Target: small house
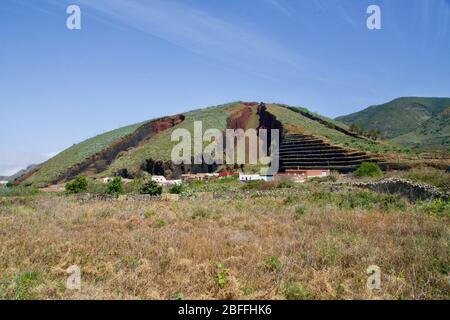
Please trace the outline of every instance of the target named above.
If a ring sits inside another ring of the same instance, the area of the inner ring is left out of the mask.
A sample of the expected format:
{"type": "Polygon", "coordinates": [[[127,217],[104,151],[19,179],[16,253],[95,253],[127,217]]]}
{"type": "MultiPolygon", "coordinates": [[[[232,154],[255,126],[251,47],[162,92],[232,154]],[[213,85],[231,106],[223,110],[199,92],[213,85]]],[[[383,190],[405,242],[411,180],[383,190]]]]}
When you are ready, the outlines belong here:
{"type": "Polygon", "coordinates": [[[163,184],[167,182],[166,178],[163,176],[162,176],[155,175],[151,177],[151,181],[153,181],[159,184],[163,184]]]}
{"type": "Polygon", "coordinates": [[[105,177],[104,179],[103,177],[103,183],[106,184],[112,181],[113,178],[109,177],[105,177]]]}
{"type": "Polygon", "coordinates": [[[261,180],[264,181],[272,181],[272,176],[264,176],[256,174],[240,174],[239,177],[240,182],[245,182],[261,180]]]}
{"type": "Polygon", "coordinates": [[[305,179],[307,179],[319,177],[326,177],[330,175],[330,170],[328,169],[302,170],[292,170],[288,169],[287,171],[286,169],[286,174],[297,174],[305,177],[305,179]]]}
{"type": "Polygon", "coordinates": [[[278,173],[274,175],[273,179],[276,181],[281,181],[286,180],[291,181],[295,183],[301,183],[305,182],[306,178],[307,177],[303,174],[295,173],[278,173]]]}

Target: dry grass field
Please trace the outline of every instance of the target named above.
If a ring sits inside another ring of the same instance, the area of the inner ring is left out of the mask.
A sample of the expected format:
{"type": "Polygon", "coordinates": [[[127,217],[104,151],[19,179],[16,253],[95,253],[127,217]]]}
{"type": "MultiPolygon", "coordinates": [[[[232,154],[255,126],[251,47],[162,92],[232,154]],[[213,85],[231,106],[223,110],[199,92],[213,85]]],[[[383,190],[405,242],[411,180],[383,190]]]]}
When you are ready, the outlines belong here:
{"type": "Polygon", "coordinates": [[[0,299],[446,299],[450,298],[450,288],[448,280],[449,234],[450,219],[448,213],[436,210],[433,203],[410,203],[402,198],[377,194],[367,191],[312,182],[296,188],[262,191],[250,191],[246,197],[241,191],[222,199],[194,197],[183,198],[178,201],[86,200],[81,196],[40,194],[24,197],[0,197],[0,299]],[[81,291],[66,290],[66,268],[78,264],[82,273],[81,291]],[[381,269],[381,289],[371,291],[366,288],[366,268],[377,264],[381,269]]]}

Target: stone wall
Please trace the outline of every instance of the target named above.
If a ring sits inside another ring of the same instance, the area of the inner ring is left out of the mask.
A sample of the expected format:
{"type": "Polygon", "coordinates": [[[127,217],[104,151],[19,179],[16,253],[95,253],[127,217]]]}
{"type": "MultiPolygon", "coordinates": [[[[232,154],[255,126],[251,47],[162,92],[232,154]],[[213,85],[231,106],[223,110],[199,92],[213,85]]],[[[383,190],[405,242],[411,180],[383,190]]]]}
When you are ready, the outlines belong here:
{"type": "Polygon", "coordinates": [[[441,199],[445,200],[449,200],[450,196],[449,192],[443,191],[433,186],[427,184],[421,183],[415,183],[407,180],[396,178],[386,179],[386,180],[371,182],[361,182],[353,183],[351,184],[359,187],[366,188],[379,192],[400,194],[404,196],[409,198],[410,201],[425,200],[441,199]]]}

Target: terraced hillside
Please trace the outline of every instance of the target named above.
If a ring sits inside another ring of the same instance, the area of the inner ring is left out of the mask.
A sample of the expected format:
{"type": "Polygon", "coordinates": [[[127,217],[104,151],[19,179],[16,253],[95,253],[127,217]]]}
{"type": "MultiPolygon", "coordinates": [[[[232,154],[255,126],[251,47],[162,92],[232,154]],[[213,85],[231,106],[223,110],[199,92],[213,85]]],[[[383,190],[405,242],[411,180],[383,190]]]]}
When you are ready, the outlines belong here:
{"type": "Polygon", "coordinates": [[[331,170],[336,170],[342,172],[346,172],[354,170],[364,161],[377,161],[377,159],[368,155],[366,152],[358,151],[353,151],[337,146],[331,145],[311,135],[297,134],[286,134],[283,138],[280,147],[280,168],[283,172],[288,169],[322,169],[327,168],[331,170]]]}
{"type": "MultiPolygon", "coordinates": [[[[254,102],[236,102],[218,106],[195,110],[181,114],[148,121],[109,132],[87,140],[64,151],[15,182],[42,186],[66,181],[80,174],[99,177],[117,175],[129,177],[138,177],[145,172],[153,174],[157,164],[159,175],[171,170],[172,174],[181,174],[185,169],[175,168],[170,160],[172,148],[179,142],[170,140],[174,130],[179,128],[186,129],[193,135],[195,121],[202,121],[203,131],[214,128],[223,131],[228,128],[256,128],[281,128],[283,140],[282,153],[283,167],[321,168],[328,167],[345,171],[352,169],[363,160],[372,159],[374,154],[398,150],[396,145],[381,141],[375,142],[351,133],[346,126],[335,121],[310,112],[306,109],[277,104],[261,104],[254,102]]],[[[195,170],[206,170],[206,166],[201,166],[195,170]]],[[[216,166],[207,170],[217,170],[216,166]]],[[[210,144],[205,140],[204,145],[210,144]]]]}
{"type": "Polygon", "coordinates": [[[382,154],[388,152],[402,152],[404,148],[394,143],[387,141],[373,141],[366,138],[358,136],[348,130],[347,126],[335,121],[314,114],[303,108],[295,108],[284,105],[274,104],[267,104],[267,111],[283,124],[285,134],[293,133],[307,135],[311,135],[322,140],[326,143],[333,145],[340,146],[347,149],[351,149],[368,152],[376,154],[382,154]]]}

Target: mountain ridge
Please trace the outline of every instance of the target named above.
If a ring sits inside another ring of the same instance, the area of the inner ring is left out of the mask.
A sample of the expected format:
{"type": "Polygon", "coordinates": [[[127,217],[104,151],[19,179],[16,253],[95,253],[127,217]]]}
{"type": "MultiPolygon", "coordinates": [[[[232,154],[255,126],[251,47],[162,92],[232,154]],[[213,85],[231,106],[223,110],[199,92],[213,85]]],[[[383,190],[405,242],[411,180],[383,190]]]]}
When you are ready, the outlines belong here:
{"type": "Polygon", "coordinates": [[[444,150],[450,148],[450,123],[449,119],[450,109],[450,98],[418,97],[401,97],[383,104],[370,106],[360,111],[347,115],[335,118],[335,120],[342,122],[348,125],[356,124],[366,130],[378,130],[383,137],[391,139],[408,147],[428,150],[439,149],[444,150]]]}

